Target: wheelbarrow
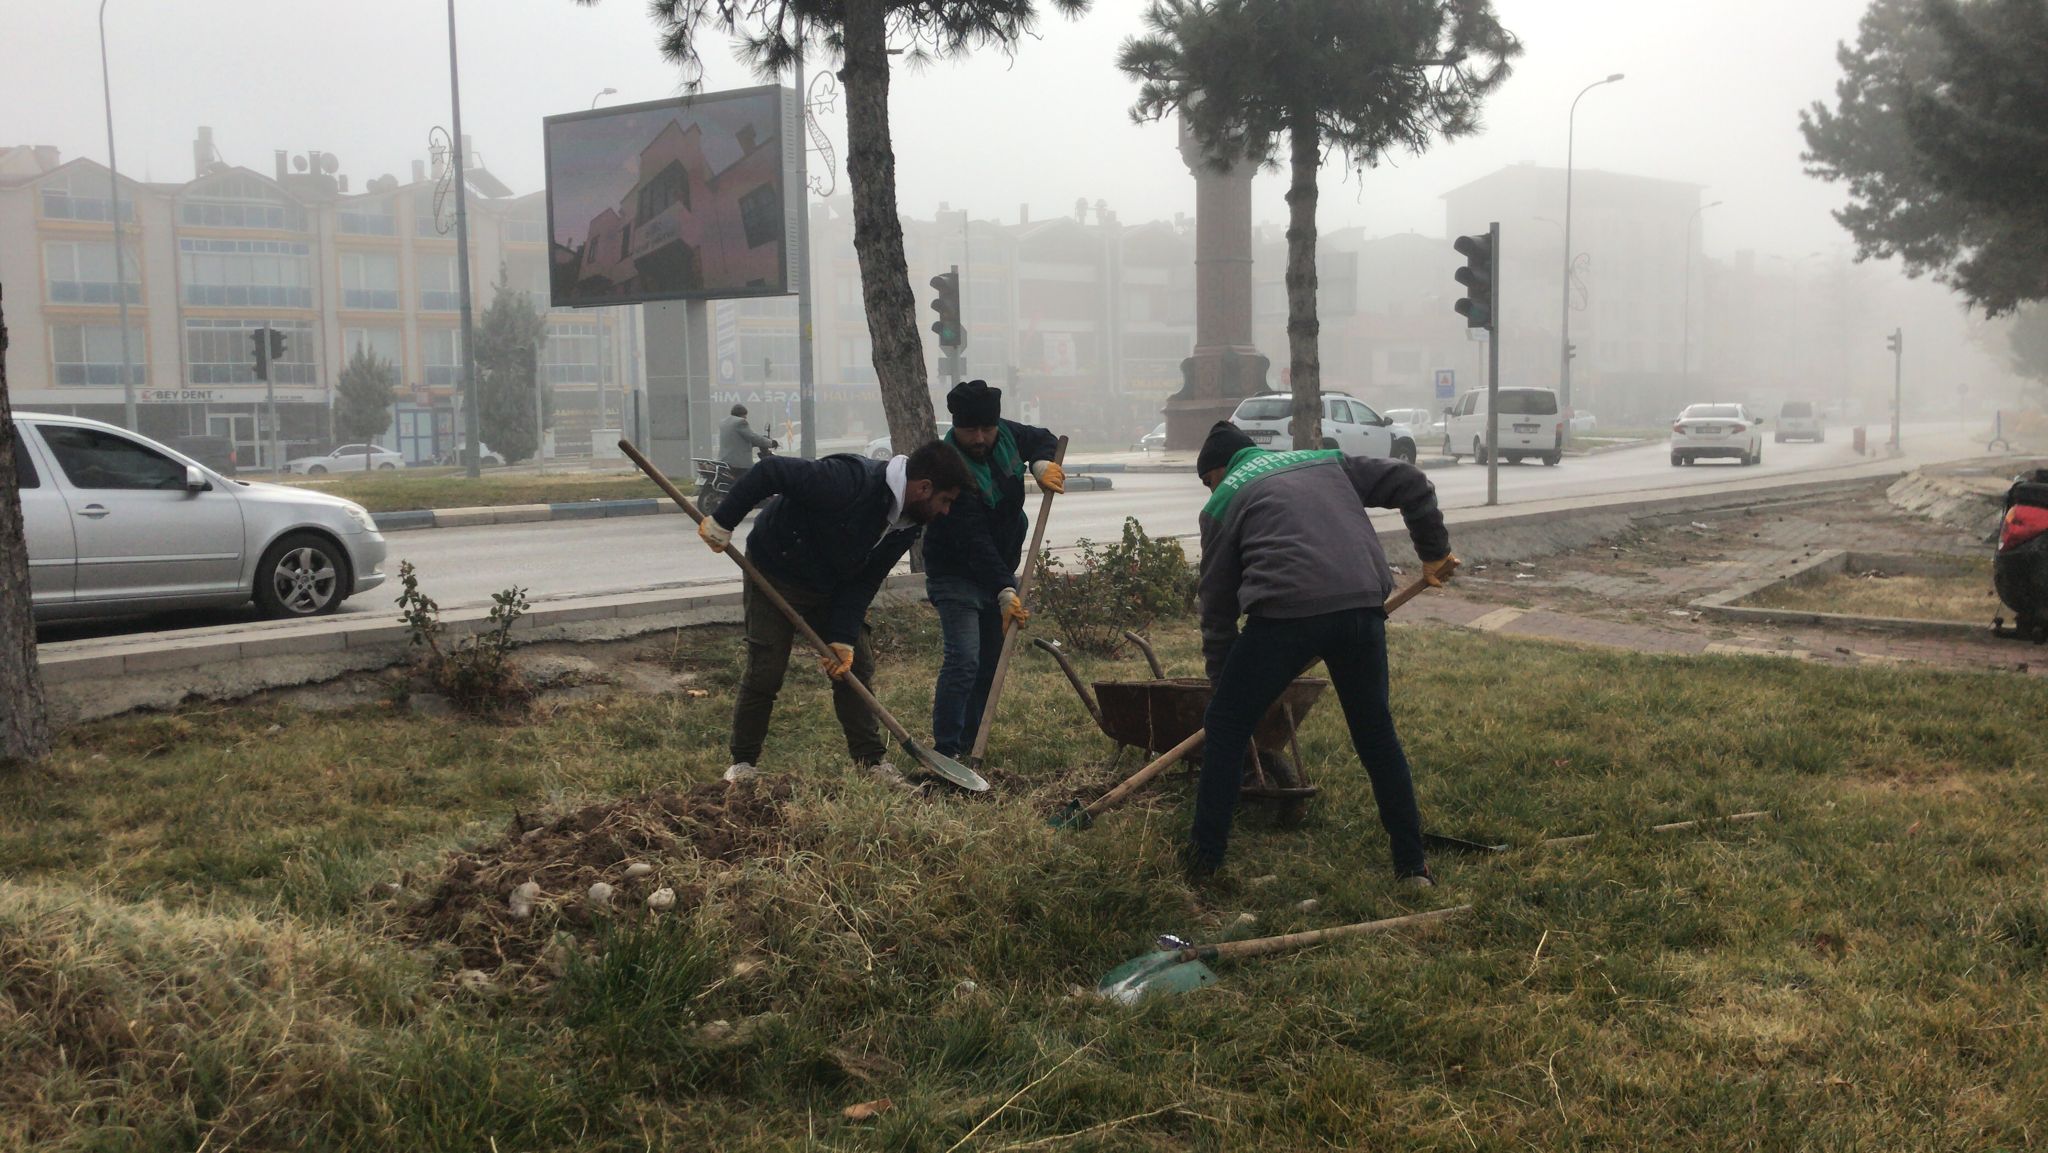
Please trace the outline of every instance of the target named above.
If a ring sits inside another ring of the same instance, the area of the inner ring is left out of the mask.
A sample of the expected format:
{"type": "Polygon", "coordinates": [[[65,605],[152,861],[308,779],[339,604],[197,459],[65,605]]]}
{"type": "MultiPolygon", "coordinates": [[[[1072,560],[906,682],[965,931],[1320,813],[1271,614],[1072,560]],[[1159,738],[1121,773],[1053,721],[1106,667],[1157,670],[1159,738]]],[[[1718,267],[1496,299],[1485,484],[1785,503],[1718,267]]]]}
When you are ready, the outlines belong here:
{"type": "MultiPolygon", "coordinates": [[[[1155,679],[1135,681],[1098,681],[1086,686],[1061,647],[1042,638],[1033,638],[1033,644],[1053,657],[1102,732],[1117,744],[1117,758],[1129,747],[1150,755],[1170,750],[1202,730],[1212,688],[1207,678],[1169,678],[1146,639],[1128,630],[1124,634],[1146,658],[1155,679]]],[[[1292,682],[1255,729],[1240,797],[1276,803],[1276,818],[1283,826],[1299,824],[1318,790],[1303,779],[1297,727],[1329,684],[1326,679],[1303,677],[1292,682]]]]}

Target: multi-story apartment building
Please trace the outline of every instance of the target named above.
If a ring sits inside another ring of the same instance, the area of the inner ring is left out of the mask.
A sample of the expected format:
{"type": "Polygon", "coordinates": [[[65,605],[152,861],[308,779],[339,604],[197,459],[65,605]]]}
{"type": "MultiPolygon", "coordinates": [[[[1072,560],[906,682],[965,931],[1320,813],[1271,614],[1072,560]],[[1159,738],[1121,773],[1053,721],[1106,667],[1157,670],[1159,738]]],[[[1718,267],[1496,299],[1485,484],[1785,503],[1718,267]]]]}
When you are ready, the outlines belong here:
{"type": "MultiPolygon", "coordinates": [[[[266,386],[256,378],[249,333],[266,325],[286,334],[287,352],[272,368],[281,450],[287,457],[332,443],[331,404],[340,373],[355,349],[366,348],[393,364],[398,381],[387,443],[415,462],[431,459],[459,436],[455,399],[462,374],[456,245],[439,163],[415,162],[410,183],[382,176],[354,195],[328,155],[277,156],[270,175],[218,162],[205,129],[195,145],[196,178],[181,184],[121,181],[125,276],[116,276],[109,172],[89,159],[64,162],[53,147],[0,149],[0,262],[11,334],[10,389],[15,406],[123,422],[125,395],[117,281],[125,280],[129,306],[128,379],[134,385],[140,432],[165,439],[198,434],[233,438],[243,464],[269,465],[266,386]]],[[[564,454],[588,451],[593,427],[617,427],[627,409],[628,368],[621,310],[550,311],[544,198],[514,195],[480,166],[469,169],[473,301],[479,319],[494,296],[501,268],[509,291],[528,293],[548,318],[541,373],[553,388],[553,444],[564,454]]]]}

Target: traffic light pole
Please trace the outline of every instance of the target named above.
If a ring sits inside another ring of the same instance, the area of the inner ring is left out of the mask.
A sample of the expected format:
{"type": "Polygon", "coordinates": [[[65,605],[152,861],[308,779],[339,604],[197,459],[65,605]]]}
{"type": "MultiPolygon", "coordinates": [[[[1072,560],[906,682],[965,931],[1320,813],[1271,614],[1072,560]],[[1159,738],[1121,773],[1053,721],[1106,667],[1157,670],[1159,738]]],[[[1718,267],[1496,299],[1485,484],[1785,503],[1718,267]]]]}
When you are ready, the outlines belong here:
{"type": "Polygon", "coordinates": [[[798,199],[797,242],[798,281],[797,294],[799,353],[799,455],[807,460],[817,458],[815,407],[815,371],[813,346],[812,281],[809,206],[808,157],[810,142],[804,138],[809,116],[804,72],[805,30],[800,14],[795,24],[797,52],[794,62],[793,98],[798,102],[799,136],[795,195],[798,199]]]}
{"type": "Polygon", "coordinates": [[[1499,466],[1498,435],[1499,421],[1497,403],[1499,371],[1500,315],[1501,310],[1500,245],[1500,225],[1495,221],[1489,225],[1489,246],[1492,293],[1488,333],[1487,427],[1486,434],[1488,465],[1486,505],[1491,506],[1498,504],[1498,470],[1499,466]]]}
{"type": "Polygon", "coordinates": [[[1901,433],[1902,409],[1903,329],[1894,330],[1891,341],[1895,364],[1895,384],[1890,447],[1894,455],[1902,453],[1901,433]]]}
{"type": "Polygon", "coordinates": [[[465,146],[461,123],[454,0],[447,0],[452,112],[452,179],[456,201],[455,213],[458,251],[458,279],[463,371],[464,442],[466,449],[465,475],[472,480],[479,477],[482,452],[474,350],[474,328],[469,264],[470,252],[466,210],[465,146]]]}

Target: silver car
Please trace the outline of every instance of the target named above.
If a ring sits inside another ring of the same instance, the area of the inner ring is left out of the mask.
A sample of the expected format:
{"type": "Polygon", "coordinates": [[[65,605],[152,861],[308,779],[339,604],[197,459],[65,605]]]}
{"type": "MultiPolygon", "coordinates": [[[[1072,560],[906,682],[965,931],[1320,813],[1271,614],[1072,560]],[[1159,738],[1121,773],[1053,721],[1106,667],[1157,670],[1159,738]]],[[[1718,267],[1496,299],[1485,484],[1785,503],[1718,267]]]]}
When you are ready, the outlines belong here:
{"type": "Polygon", "coordinates": [[[40,620],[119,615],[184,608],[231,606],[254,600],[266,616],[293,618],[331,613],[349,596],[384,583],[385,541],[367,510],[352,501],[301,489],[229,479],[156,442],[99,421],[31,412],[15,412],[12,432],[26,535],[33,616],[40,620]]]}

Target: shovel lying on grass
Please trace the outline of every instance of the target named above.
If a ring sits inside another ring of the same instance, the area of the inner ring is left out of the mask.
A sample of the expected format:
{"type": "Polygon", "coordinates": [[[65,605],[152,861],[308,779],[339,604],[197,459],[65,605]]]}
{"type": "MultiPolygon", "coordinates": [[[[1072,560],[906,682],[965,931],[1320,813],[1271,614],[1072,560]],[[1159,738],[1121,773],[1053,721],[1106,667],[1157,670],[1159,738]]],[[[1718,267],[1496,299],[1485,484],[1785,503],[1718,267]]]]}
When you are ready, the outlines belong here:
{"type": "Polygon", "coordinates": [[[1171,936],[1160,938],[1161,949],[1129,960],[1102,976],[1095,991],[1097,996],[1126,1005],[1135,1004],[1149,996],[1189,992],[1214,983],[1219,979],[1204,961],[1255,957],[1302,948],[1338,938],[1433,924],[1470,911],[1469,904],[1439,910],[1286,935],[1208,945],[1188,945],[1171,936]]]}
{"type": "MultiPolygon", "coordinates": [[[[905,752],[930,771],[948,782],[970,791],[986,791],[990,786],[981,776],[955,760],[918,744],[904,728],[860,680],[849,672],[842,680],[899,742],[905,752]]],[[[827,660],[835,656],[830,647],[802,617],[774,588],[736,545],[724,550],[755,588],[788,619],[794,628],[827,660]]],[[[695,522],[701,523],[705,516],[661,471],[628,441],[620,440],[619,448],[695,522]]]]}

